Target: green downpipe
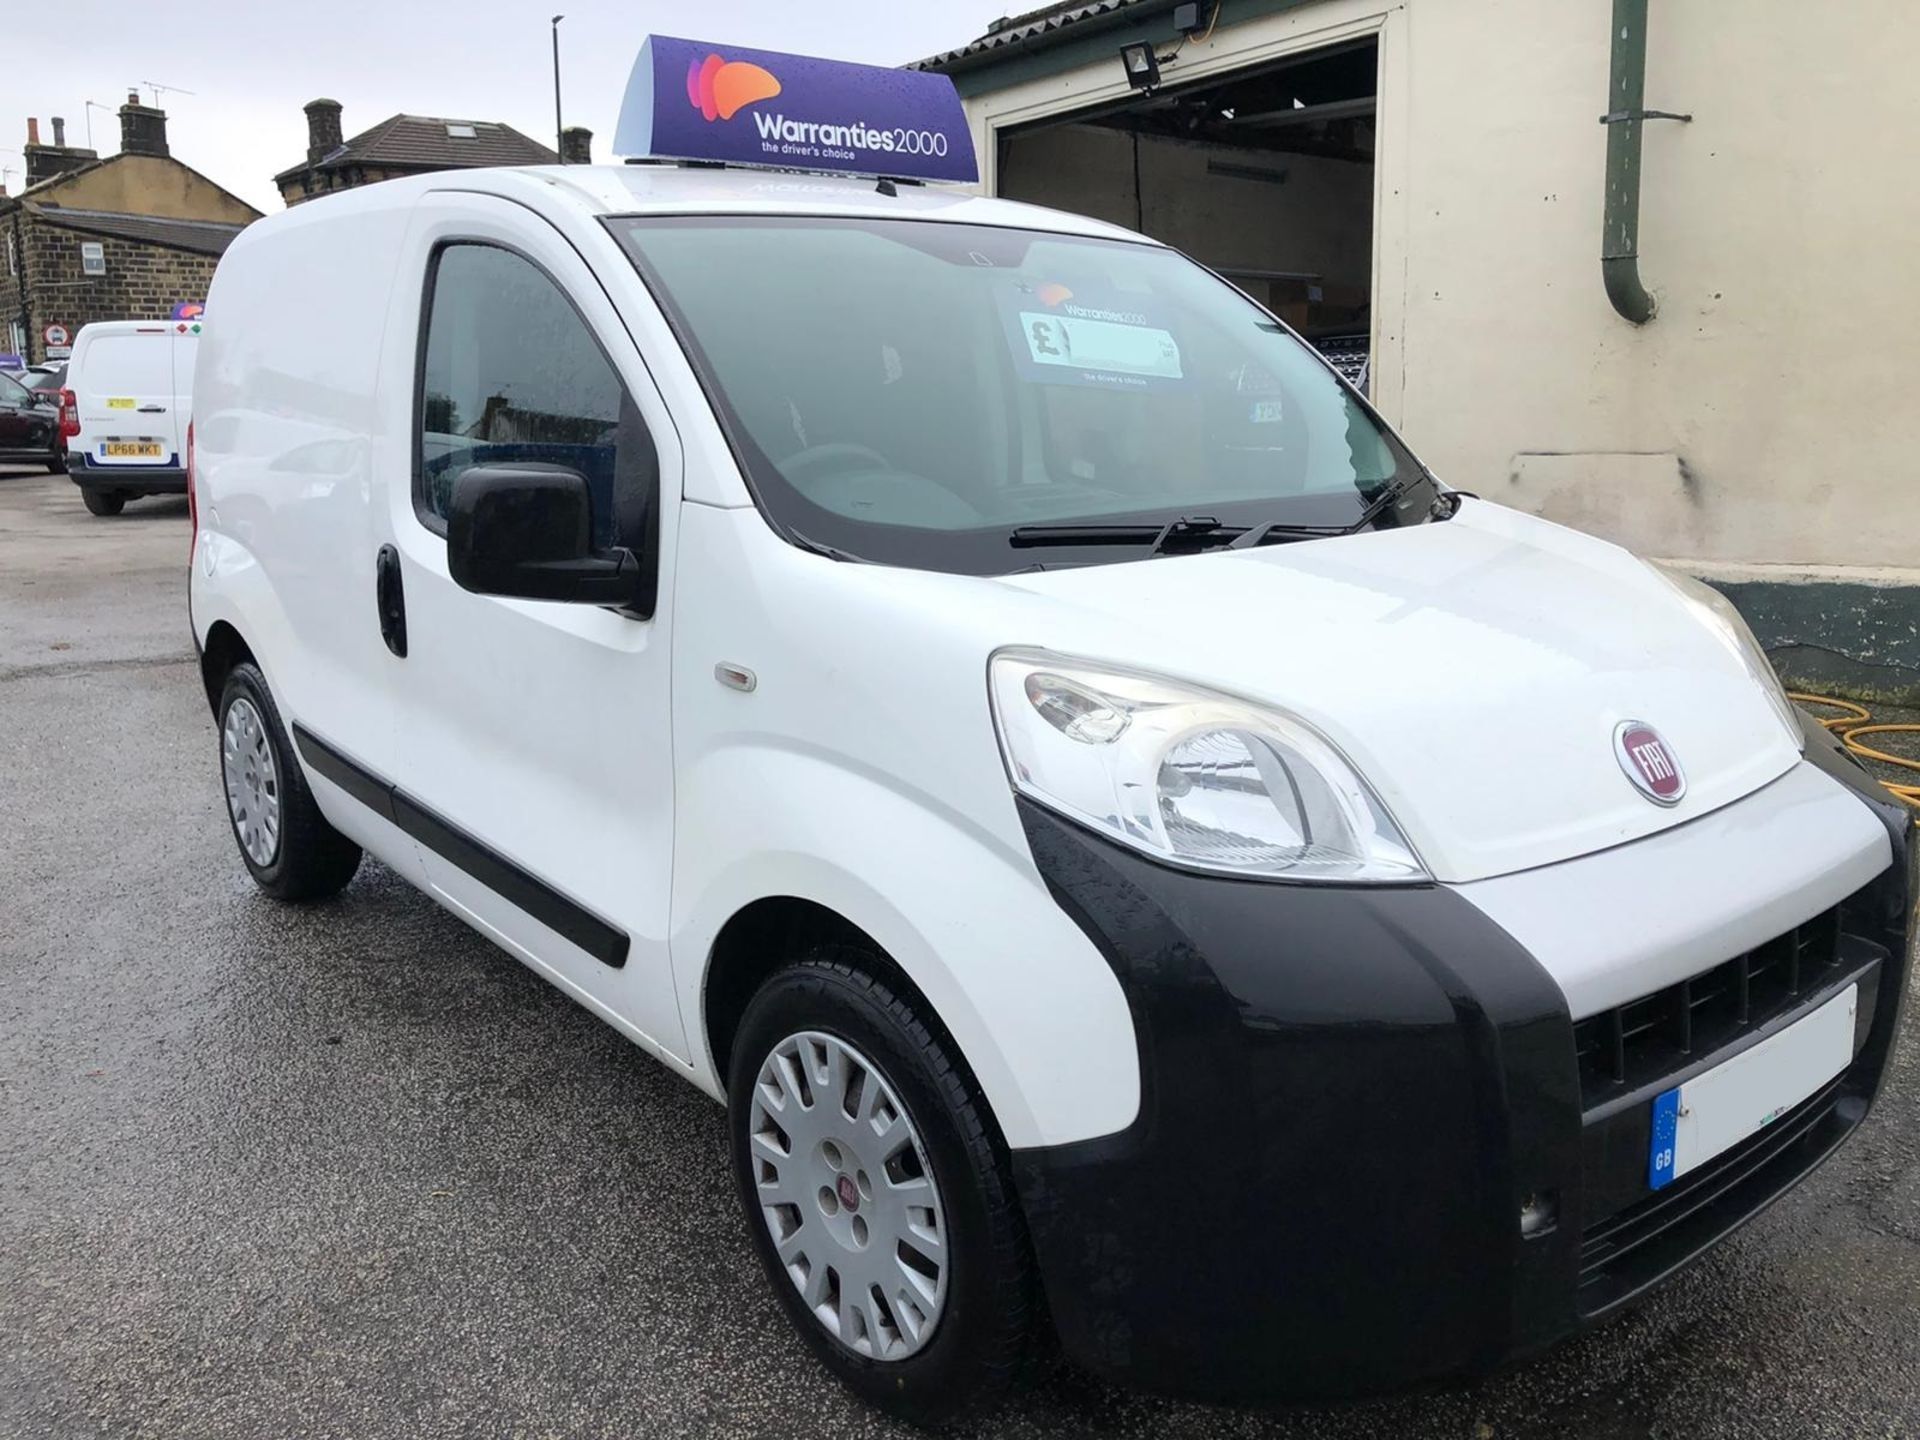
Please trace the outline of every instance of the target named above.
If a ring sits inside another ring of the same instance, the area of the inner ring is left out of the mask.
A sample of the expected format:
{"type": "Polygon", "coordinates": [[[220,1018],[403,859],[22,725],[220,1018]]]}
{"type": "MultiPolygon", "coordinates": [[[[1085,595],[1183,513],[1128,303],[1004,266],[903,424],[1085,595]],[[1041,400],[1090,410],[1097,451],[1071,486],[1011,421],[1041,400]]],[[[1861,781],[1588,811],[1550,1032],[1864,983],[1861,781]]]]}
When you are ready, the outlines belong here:
{"type": "Polygon", "coordinates": [[[1603,278],[1608,298],[1618,313],[1636,325],[1646,323],[1656,312],[1655,302],[1644,286],[1639,275],[1638,230],[1640,195],[1648,0],[1613,0],[1602,258],[1603,278]]]}

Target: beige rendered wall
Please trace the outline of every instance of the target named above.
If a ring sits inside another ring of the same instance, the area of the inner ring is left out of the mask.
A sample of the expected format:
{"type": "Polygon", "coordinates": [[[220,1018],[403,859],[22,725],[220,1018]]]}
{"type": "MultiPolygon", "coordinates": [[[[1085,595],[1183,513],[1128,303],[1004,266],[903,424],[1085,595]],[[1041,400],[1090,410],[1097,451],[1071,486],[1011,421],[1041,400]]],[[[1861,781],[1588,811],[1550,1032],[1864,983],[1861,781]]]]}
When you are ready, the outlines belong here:
{"type": "Polygon", "coordinates": [[[124,153],[73,177],[35,190],[29,198],[73,209],[83,209],[242,225],[261,217],[259,212],[183,164],[169,157],[124,153]]]}
{"type": "MultiPolygon", "coordinates": [[[[1792,569],[1920,567],[1920,480],[1912,458],[1920,339],[1920,190],[1911,180],[1920,95],[1910,67],[1920,44],[1920,6],[1907,1],[1651,0],[1647,104],[1694,114],[1694,122],[1646,125],[1641,242],[1642,274],[1661,306],[1653,322],[1635,329],[1607,305],[1599,271],[1610,4],[1605,0],[1324,0],[1233,26],[1231,1],[1212,42],[1187,47],[1170,79],[1190,80],[1341,38],[1374,33],[1381,45],[1380,148],[1376,185],[1376,400],[1448,482],[1618,539],[1647,554],[1792,569]]],[[[968,101],[992,189],[991,130],[1125,94],[1117,58],[968,101]]]]}

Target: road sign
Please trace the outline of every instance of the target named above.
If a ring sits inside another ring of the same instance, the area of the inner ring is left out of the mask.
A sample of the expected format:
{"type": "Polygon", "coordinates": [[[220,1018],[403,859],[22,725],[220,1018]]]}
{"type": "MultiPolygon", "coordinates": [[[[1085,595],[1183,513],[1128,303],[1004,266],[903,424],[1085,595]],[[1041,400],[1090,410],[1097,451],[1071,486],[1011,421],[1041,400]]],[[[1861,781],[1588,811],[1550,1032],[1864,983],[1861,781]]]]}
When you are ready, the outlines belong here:
{"type": "Polygon", "coordinates": [[[62,325],[56,323],[47,325],[43,332],[43,339],[48,347],[63,347],[69,344],[70,338],[68,330],[62,325]]]}

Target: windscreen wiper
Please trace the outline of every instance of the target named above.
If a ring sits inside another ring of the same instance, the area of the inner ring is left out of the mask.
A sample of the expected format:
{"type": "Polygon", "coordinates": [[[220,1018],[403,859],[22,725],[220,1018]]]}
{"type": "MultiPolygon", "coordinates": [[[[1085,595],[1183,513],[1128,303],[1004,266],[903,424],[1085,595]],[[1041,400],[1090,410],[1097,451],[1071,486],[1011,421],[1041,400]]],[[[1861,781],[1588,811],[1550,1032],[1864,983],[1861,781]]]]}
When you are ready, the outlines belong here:
{"type": "Polygon", "coordinates": [[[1348,528],[1348,533],[1358,532],[1368,526],[1391,506],[1406,494],[1414,481],[1407,479],[1393,482],[1378,494],[1364,509],[1348,528]]]}
{"type": "Polygon", "coordinates": [[[1353,522],[1346,525],[1326,527],[1306,526],[1274,522],[1249,528],[1235,538],[1227,548],[1252,548],[1276,540],[1292,540],[1336,537],[1354,534],[1366,528],[1392,504],[1404,495],[1413,482],[1402,480],[1389,486],[1372,501],[1353,522]]]}
{"type": "Polygon", "coordinates": [[[1162,553],[1171,541],[1225,542],[1228,548],[1241,548],[1284,539],[1307,539],[1349,534],[1347,528],[1291,525],[1279,522],[1250,526],[1226,525],[1210,517],[1183,517],[1161,525],[1035,525],[1019,527],[1008,538],[1015,548],[1092,545],[1145,545],[1149,554],[1162,553]]]}
{"type": "Polygon", "coordinates": [[[1151,544],[1166,527],[1153,525],[1118,525],[1074,524],[1070,525],[1029,525],[1016,528],[1008,537],[1009,543],[1016,548],[1054,546],[1151,544]]]}
{"type": "Polygon", "coordinates": [[[1074,524],[1021,526],[1009,534],[1009,543],[1017,548],[1050,546],[1107,545],[1145,545],[1149,555],[1162,553],[1170,543],[1192,541],[1225,541],[1242,534],[1247,527],[1225,524],[1211,516],[1182,517],[1163,524],[1127,525],[1074,524]]]}
{"type": "Polygon", "coordinates": [[[1353,534],[1366,528],[1412,487],[1412,479],[1393,483],[1376,496],[1352,523],[1339,526],[1316,526],[1271,522],[1249,526],[1225,524],[1210,516],[1181,517],[1161,525],[1095,524],[1030,525],[1017,528],[1009,536],[1009,543],[1016,548],[1092,545],[1146,545],[1150,554],[1162,553],[1171,542],[1225,543],[1227,548],[1244,549],[1278,541],[1335,537],[1353,534]]]}

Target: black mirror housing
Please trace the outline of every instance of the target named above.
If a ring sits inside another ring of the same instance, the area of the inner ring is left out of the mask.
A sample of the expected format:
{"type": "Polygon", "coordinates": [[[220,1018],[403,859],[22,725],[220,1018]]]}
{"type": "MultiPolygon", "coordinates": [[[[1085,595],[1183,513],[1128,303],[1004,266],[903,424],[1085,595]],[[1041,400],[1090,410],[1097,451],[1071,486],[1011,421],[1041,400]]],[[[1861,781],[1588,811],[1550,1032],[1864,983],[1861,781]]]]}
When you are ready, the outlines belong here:
{"type": "Polygon", "coordinates": [[[653,606],[653,580],[633,551],[618,546],[595,550],[591,538],[591,496],[587,480],[580,473],[557,466],[499,466],[471,467],[454,480],[447,517],[448,565],[454,582],[474,593],[615,607],[648,613],[653,606]]]}

